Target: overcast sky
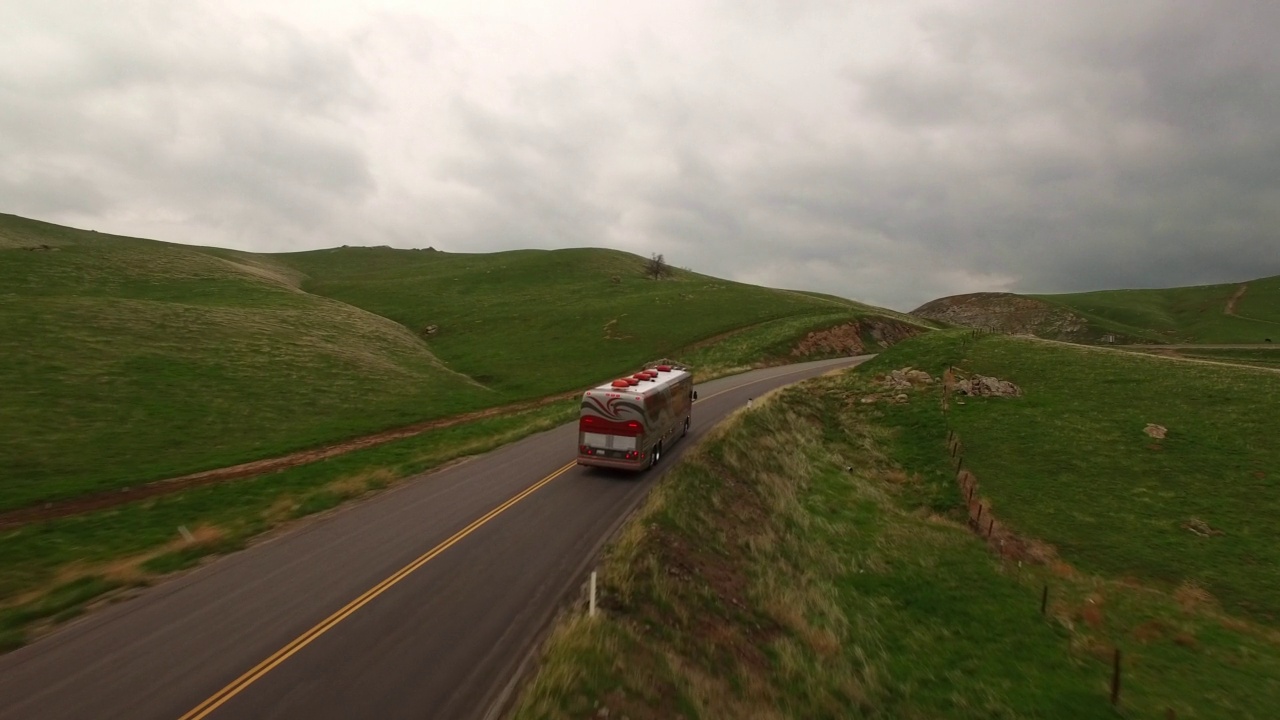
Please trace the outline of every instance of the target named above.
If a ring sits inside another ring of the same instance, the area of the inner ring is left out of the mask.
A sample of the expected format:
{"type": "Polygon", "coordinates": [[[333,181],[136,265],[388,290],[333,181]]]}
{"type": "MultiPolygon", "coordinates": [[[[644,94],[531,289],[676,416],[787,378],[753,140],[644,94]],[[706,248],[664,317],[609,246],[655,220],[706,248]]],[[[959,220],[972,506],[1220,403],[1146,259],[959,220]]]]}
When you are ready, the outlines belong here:
{"type": "Polygon", "coordinates": [[[1263,0],[992,2],[965,0],[641,2],[266,2],[0,0],[0,211],[81,227],[179,242],[271,251],[382,244],[463,252],[592,246],[663,255],[675,266],[767,286],[824,291],[903,311],[942,295],[985,290],[1052,292],[1227,282],[1280,273],[1280,3],[1263,0]]]}

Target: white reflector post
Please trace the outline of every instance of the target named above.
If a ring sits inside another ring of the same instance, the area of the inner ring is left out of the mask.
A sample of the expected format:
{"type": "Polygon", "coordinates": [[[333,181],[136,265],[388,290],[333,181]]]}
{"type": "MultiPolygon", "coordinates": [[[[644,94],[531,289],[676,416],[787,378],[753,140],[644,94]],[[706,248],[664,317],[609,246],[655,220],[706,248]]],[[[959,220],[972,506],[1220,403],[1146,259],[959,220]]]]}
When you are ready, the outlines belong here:
{"type": "Polygon", "coordinates": [[[596,588],[597,572],[593,570],[590,576],[589,605],[589,617],[593,617],[596,613],[596,588]]]}

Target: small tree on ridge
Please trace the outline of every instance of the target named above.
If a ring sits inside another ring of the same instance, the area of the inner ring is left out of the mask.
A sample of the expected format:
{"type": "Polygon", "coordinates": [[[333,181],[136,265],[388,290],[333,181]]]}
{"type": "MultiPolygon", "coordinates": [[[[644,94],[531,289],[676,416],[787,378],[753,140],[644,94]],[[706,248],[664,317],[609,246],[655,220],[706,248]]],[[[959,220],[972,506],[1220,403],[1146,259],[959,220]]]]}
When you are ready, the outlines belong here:
{"type": "Polygon", "coordinates": [[[669,274],[669,269],[662,254],[654,253],[646,264],[646,275],[655,280],[657,280],[669,274]]]}

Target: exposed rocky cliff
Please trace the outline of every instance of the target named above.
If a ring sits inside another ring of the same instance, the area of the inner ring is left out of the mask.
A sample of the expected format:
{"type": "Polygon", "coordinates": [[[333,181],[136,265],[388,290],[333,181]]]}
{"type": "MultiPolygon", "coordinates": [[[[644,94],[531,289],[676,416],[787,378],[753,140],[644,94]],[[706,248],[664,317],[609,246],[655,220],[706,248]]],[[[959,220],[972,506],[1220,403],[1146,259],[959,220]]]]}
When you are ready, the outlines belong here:
{"type": "Polygon", "coordinates": [[[858,355],[875,352],[922,332],[924,328],[884,318],[866,318],[861,320],[811,332],[797,342],[790,352],[793,357],[835,356],[858,355]]]}

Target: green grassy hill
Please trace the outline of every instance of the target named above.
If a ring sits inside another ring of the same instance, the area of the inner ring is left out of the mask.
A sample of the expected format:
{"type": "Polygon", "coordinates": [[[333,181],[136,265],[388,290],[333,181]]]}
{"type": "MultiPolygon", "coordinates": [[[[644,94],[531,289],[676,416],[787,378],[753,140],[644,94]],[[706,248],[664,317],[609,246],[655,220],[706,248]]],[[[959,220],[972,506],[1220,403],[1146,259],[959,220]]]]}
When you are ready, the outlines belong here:
{"type": "MultiPolygon", "coordinates": [[[[275,256],[196,247],[77,230],[0,214],[0,386],[7,388],[0,419],[0,511],[261,458],[437,417],[572,390],[729,331],[766,333],[773,347],[794,335],[873,314],[867,307],[735,283],[681,271],[659,282],[643,278],[641,258],[608,250],[522,251],[475,255],[381,248],[346,248],[275,256]]],[[[760,354],[759,342],[742,351],[760,354]]]]}
{"type": "Polygon", "coordinates": [[[1269,337],[1280,343],[1280,275],[1243,283],[1162,289],[1101,291],[1086,293],[1031,296],[1066,306],[1090,319],[1098,327],[1113,332],[1173,343],[1260,343],[1269,337]],[[1233,305],[1232,300],[1243,288],[1243,293],[1233,305]]]}
{"type": "Polygon", "coordinates": [[[959,331],[930,333],[896,345],[856,370],[789,387],[722,427],[668,474],[606,553],[599,569],[599,615],[569,614],[555,631],[543,662],[516,706],[515,718],[662,717],[1074,718],[1153,717],[1272,718],[1280,699],[1280,575],[1270,571],[1280,560],[1273,538],[1279,504],[1280,448],[1272,441],[1280,376],[1268,370],[1210,365],[1110,350],[959,331]],[[944,415],[939,381],[903,389],[886,385],[882,374],[910,365],[940,375],[947,366],[1015,381],[1025,393],[1017,398],[955,398],[944,415]],[[949,430],[959,432],[964,467],[977,475],[985,523],[996,516],[995,536],[973,531],[947,442],[949,430]],[[1121,693],[1112,707],[1109,686],[1116,649],[1123,653],[1121,693]],[[1147,422],[1168,427],[1162,441],[1143,433],[1147,422]]]}
{"type": "Polygon", "coordinates": [[[275,257],[306,275],[303,289],[382,315],[422,334],[431,350],[453,367],[509,398],[572,389],[656,357],[674,355],[690,343],[727,331],[788,316],[851,316],[867,310],[786,292],[769,290],[678,270],[660,282],[644,277],[641,257],[604,249],[527,250],[475,255],[377,248],[341,248],[275,257]]]}
{"type": "Polygon", "coordinates": [[[417,337],[392,321],[348,305],[300,291],[298,274],[251,255],[216,254],[192,247],[84,232],[4,215],[0,221],[0,351],[0,385],[7,389],[0,411],[0,508],[6,509],[232,463],[488,403],[492,393],[445,368],[417,337]]]}
{"type": "Polygon", "coordinates": [[[1029,333],[1048,338],[1090,343],[1103,342],[1106,335],[1114,335],[1117,342],[1156,343],[1252,344],[1265,342],[1268,337],[1280,344],[1280,275],[1241,283],[1164,289],[1120,290],[1048,295],[1020,295],[1005,293],[985,293],[937,299],[912,312],[918,317],[973,327],[991,328],[1013,333],[1029,333]]]}
{"type": "MultiPolygon", "coordinates": [[[[1280,626],[1280,574],[1255,572],[1255,568],[1280,563],[1280,548],[1269,540],[1280,505],[1280,446],[1270,440],[1280,415],[1273,400],[1280,392],[1280,375],[1271,370],[1191,362],[1104,349],[995,336],[964,344],[953,335],[938,334],[908,342],[868,364],[867,372],[908,365],[938,369],[952,363],[962,369],[1013,381],[1026,391],[1019,399],[971,398],[953,408],[948,420],[963,439],[965,464],[976,473],[1001,516],[1021,532],[1056,545],[1067,562],[1090,571],[1139,579],[1170,590],[1190,581],[1208,590],[1229,611],[1280,626]],[[1194,517],[1226,533],[1205,538],[1185,528],[1194,517]],[[1143,432],[1149,422],[1168,428],[1168,438],[1157,442],[1143,432]]],[[[924,420],[925,408],[895,411],[906,427],[924,420]]],[[[912,433],[922,454],[937,433],[912,433]]]]}

